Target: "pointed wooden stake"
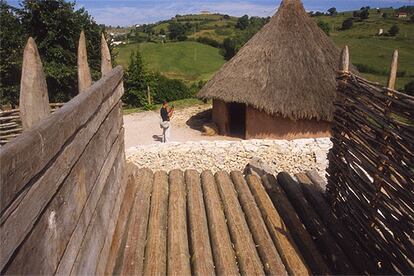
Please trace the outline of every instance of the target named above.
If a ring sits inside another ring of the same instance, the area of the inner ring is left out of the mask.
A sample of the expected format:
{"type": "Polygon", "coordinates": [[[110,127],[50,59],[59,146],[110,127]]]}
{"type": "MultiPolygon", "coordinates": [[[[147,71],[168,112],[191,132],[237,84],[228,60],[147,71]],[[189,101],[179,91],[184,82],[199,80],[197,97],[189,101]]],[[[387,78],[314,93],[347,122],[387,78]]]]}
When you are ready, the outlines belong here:
{"type": "Polygon", "coordinates": [[[25,130],[30,128],[37,122],[48,116],[50,114],[50,110],[46,79],[44,73],[42,64],[35,41],[30,36],[24,50],[21,81],[19,105],[20,111],[20,116],[22,121],[23,129],[25,130]]]}
{"type": "Polygon", "coordinates": [[[111,57],[110,52],[104,35],[102,32],[101,43],[101,69],[102,77],[106,74],[112,71],[111,57]]]}
{"type": "Polygon", "coordinates": [[[349,72],[349,66],[350,62],[349,53],[349,49],[346,45],[342,51],[341,62],[341,70],[344,72],[349,72]]]}
{"type": "Polygon", "coordinates": [[[86,41],[84,31],[82,31],[80,35],[78,50],[78,82],[79,92],[82,92],[88,88],[92,85],[92,80],[88,63],[87,56],[86,41]]]}
{"type": "Polygon", "coordinates": [[[390,74],[387,87],[394,90],[397,76],[398,64],[398,50],[395,50],[393,54],[390,70],[390,74]]]}

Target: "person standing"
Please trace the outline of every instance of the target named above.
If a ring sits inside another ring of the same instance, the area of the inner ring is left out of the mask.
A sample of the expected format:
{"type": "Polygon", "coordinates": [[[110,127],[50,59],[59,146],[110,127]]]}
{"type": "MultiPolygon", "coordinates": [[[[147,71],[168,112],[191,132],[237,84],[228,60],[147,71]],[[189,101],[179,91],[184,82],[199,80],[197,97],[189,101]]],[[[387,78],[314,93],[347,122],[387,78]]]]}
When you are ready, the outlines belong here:
{"type": "Polygon", "coordinates": [[[170,121],[173,115],[174,110],[173,106],[172,108],[169,108],[168,103],[167,101],[163,101],[162,107],[160,111],[160,116],[161,114],[162,121],[160,125],[163,131],[162,140],[163,143],[168,143],[170,138],[171,127],[171,123],[170,121]]]}

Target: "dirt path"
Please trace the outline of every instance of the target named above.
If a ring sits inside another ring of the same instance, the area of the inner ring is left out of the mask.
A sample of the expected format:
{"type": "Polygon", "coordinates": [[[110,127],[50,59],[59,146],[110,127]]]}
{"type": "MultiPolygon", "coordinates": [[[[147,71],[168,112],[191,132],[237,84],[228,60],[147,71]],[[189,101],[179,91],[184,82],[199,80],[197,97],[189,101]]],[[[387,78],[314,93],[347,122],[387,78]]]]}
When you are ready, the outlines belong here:
{"type": "MultiPolygon", "coordinates": [[[[125,145],[126,149],[137,146],[143,145],[160,144],[162,131],[159,125],[160,121],[159,111],[147,111],[124,116],[125,140],[125,145]]],[[[193,107],[177,110],[172,120],[171,139],[172,142],[204,141],[227,140],[239,140],[239,139],[221,136],[212,136],[214,137],[205,136],[198,130],[199,124],[197,120],[191,124],[192,126],[187,125],[188,120],[193,116],[197,114],[204,113],[208,114],[208,110],[211,109],[211,105],[198,105],[193,107]]]]}

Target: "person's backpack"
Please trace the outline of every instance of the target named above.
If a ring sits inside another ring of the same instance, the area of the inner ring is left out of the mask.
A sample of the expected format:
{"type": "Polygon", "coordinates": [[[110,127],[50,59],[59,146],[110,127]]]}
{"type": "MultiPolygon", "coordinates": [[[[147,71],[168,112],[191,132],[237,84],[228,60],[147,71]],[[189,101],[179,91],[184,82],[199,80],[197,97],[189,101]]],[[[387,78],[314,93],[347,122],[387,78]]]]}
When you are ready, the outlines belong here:
{"type": "Polygon", "coordinates": [[[166,121],[164,121],[160,123],[160,127],[163,129],[168,129],[170,126],[170,122],[166,121]]]}

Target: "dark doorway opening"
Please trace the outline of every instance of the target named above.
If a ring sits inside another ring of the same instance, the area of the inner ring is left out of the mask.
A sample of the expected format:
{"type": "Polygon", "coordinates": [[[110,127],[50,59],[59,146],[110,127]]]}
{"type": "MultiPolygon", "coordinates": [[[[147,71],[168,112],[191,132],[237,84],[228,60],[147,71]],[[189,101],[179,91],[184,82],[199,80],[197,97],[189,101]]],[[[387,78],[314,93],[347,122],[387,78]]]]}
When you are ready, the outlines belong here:
{"type": "Polygon", "coordinates": [[[232,136],[239,137],[243,139],[245,138],[246,126],[246,106],[245,104],[235,103],[229,103],[228,106],[229,115],[230,131],[230,135],[232,136]]]}

